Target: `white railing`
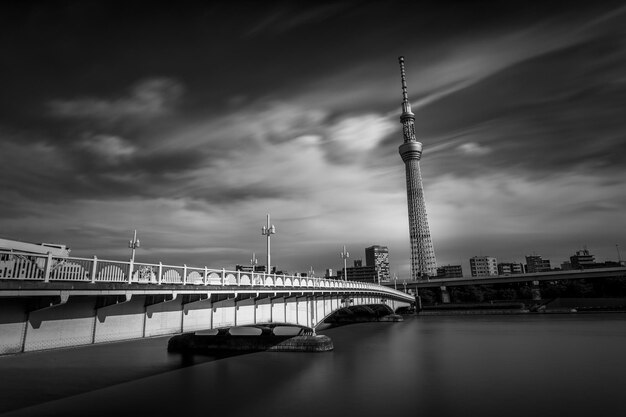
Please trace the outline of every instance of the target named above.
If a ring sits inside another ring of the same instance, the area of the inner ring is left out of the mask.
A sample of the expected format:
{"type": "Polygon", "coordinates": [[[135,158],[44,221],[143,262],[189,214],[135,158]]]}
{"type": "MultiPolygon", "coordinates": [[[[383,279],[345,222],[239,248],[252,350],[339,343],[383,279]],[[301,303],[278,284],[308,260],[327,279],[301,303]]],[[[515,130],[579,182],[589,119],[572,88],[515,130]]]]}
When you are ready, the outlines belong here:
{"type": "Polygon", "coordinates": [[[172,284],[185,285],[262,287],[323,289],[371,289],[406,296],[405,293],[389,288],[370,283],[285,275],[217,269],[170,265],[161,263],[155,264],[107,260],[94,258],[61,257],[0,250],[0,279],[34,280],[46,282],[55,281],[112,282],[135,284],[172,284]]]}

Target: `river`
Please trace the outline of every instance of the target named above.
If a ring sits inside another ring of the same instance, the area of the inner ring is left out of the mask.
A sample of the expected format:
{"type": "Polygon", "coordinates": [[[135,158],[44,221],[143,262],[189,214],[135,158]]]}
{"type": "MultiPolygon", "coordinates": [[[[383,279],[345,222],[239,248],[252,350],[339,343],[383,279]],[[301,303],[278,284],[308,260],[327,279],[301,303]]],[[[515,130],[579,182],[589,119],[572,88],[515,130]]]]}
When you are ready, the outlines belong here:
{"type": "Polygon", "coordinates": [[[0,411],[9,416],[258,416],[477,416],[584,416],[626,416],[626,314],[570,314],[554,315],[411,317],[400,323],[364,323],[324,330],[334,341],[335,351],[326,353],[276,353],[264,352],[217,358],[203,355],[186,356],[166,353],[167,337],[0,357],[0,411]]]}

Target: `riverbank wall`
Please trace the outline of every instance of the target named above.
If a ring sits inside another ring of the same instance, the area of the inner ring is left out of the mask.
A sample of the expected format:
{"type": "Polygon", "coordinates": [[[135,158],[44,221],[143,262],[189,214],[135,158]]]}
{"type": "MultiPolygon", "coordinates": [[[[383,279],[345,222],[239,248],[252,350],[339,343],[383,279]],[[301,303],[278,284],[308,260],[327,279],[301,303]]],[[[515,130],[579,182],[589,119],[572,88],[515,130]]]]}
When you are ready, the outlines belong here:
{"type": "Polygon", "coordinates": [[[424,307],[418,314],[423,316],[436,315],[486,315],[539,314],[574,313],[599,312],[626,312],[626,298],[556,298],[549,300],[528,300],[511,303],[482,303],[444,304],[424,307]]]}

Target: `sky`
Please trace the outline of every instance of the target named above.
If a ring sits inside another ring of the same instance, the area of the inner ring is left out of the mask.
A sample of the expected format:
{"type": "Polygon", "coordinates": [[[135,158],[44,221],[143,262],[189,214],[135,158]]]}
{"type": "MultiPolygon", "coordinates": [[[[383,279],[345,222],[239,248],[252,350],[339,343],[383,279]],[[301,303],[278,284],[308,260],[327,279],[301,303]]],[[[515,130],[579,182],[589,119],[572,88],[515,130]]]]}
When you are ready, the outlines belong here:
{"type": "Polygon", "coordinates": [[[136,260],[232,269],[237,264],[249,264],[253,251],[264,265],[266,240],[260,232],[268,212],[277,232],[272,238],[272,264],[291,273],[341,268],[343,244],[353,259],[364,259],[364,248],[375,244],[389,246],[391,272],[407,279],[410,253],[404,165],[397,151],[402,141],[400,118],[402,97],[398,56],[405,56],[409,98],[414,112],[417,137],[424,145],[421,166],[428,219],[438,265],[461,264],[468,275],[470,256],[495,256],[499,262],[524,262],[524,255],[539,254],[557,266],[586,245],[599,261],[616,260],[618,247],[626,255],[626,163],[626,6],[621,2],[522,1],[448,2],[303,2],[197,2],[11,1],[0,4],[0,238],[68,244],[74,256],[128,260],[128,241],[136,228],[141,243],[136,260]]]}

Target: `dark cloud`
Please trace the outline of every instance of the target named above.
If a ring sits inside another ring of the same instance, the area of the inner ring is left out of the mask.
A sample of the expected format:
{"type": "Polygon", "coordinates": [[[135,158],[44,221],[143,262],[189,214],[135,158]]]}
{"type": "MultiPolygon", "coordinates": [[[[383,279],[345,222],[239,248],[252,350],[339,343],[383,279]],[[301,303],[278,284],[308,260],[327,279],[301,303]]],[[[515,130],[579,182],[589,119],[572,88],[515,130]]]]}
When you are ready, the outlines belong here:
{"type": "Polygon", "coordinates": [[[525,61],[501,71],[491,77],[430,104],[417,112],[417,129],[425,140],[425,151],[448,142],[458,150],[466,150],[465,155],[452,152],[446,147],[436,156],[441,172],[478,175],[485,171],[515,170],[533,175],[547,175],[572,170],[605,170],[609,172],[622,171],[620,157],[626,150],[626,129],[619,115],[626,111],[626,85],[621,74],[626,70],[626,55],[621,41],[617,39],[597,39],[525,61]]]}

